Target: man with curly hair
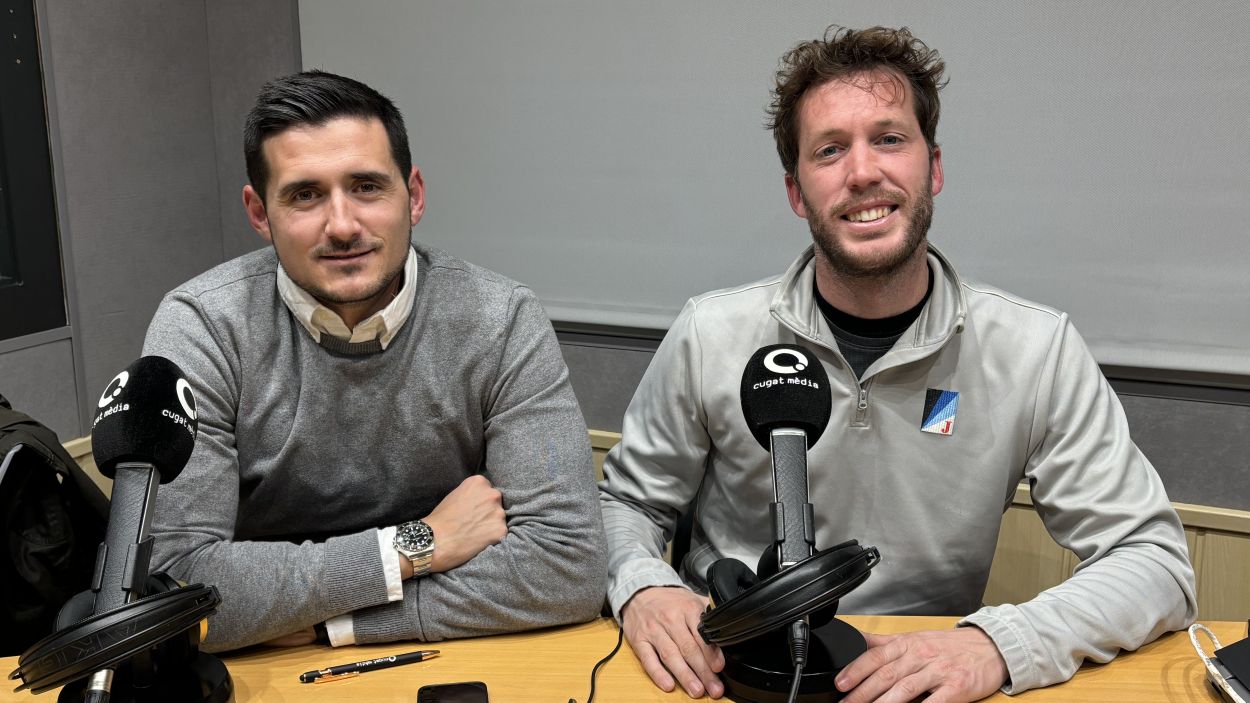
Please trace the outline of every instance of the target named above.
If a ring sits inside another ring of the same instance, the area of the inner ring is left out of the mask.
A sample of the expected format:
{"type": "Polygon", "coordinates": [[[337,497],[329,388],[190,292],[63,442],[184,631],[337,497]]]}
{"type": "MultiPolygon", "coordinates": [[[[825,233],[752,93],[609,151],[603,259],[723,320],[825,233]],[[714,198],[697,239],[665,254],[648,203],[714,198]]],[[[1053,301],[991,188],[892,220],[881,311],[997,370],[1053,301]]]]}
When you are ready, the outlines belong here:
{"type": "Polygon", "coordinates": [[[726,556],[754,565],[772,532],[766,507],[773,499],[771,464],[740,413],[737,370],[760,346],[799,343],[818,357],[830,379],[834,407],[828,427],[808,456],[818,549],[855,537],[880,548],[882,560],[866,583],[842,600],[841,612],[963,615],[955,629],[888,636],[866,634],[868,650],[836,675],[846,703],[909,701],[928,692],[930,703],[978,700],[1000,689],[1012,693],[1067,680],[1085,659],[1101,662],[1190,623],[1196,614],[1194,579],[1182,527],[1155,471],[1132,441],[1118,400],[1066,314],[963,278],[927,238],[935,197],[943,188],[942,150],[936,139],[944,65],[938,54],[904,29],[830,29],[822,39],[800,43],[782,59],[770,113],[790,206],[809,224],[814,242],[782,276],[695,297],[685,306],[658,350],[626,413],[622,441],[607,457],[601,495],[609,546],[609,601],[647,672],[658,686],[670,691],[678,682],[691,696],[722,696],[723,654],[697,633],[708,565],[726,556]],[[1028,480],[1038,513],[1055,539],[1082,560],[1072,578],[1023,604],[981,607],[1002,515],[1021,480],[1028,480]],[[677,573],[661,556],[680,514],[694,511],[692,544],[677,573]]]}

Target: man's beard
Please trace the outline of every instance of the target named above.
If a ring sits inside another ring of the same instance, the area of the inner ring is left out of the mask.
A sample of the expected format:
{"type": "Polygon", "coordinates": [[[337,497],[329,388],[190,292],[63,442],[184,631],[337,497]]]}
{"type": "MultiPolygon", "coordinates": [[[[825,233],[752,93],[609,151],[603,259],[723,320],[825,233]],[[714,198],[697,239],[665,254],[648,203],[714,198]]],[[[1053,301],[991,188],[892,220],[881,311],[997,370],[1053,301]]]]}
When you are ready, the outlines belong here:
{"type": "MultiPolygon", "coordinates": [[[[389,270],[384,271],[378,279],[362,291],[350,294],[337,292],[315,280],[302,281],[291,278],[294,282],[320,302],[341,305],[360,303],[371,300],[388,288],[403,272],[407,259],[406,253],[411,244],[411,232],[401,245],[405,253],[389,270]]],[[[339,253],[347,253],[361,249],[361,241],[358,236],[345,241],[332,241],[318,247],[310,253],[314,256],[320,256],[339,253]]],[[[390,239],[388,246],[396,246],[401,243],[390,239]]],[[[343,272],[349,275],[355,271],[348,270],[343,272]]]]}
{"type": "Polygon", "coordinates": [[[313,297],[324,303],[330,303],[342,305],[365,302],[374,298],[388,288],[403,271],[407,259],[403,259],[391,270],[385,272],[375,283],[359,293],[349,294],[340,294],[319,286],[304,287],[313,297]]]}
{"type": "Polygon", "coordinates": [[[837,274],[854,278],[887,278],[909,261],[926,238],[933,214],[932,179],[929,175],[922,190],[902,214],[906,217],[903,241],[894,249],[872,257],[857,256],[846,248],[833,231],[832,223],[840,220],[843,214],[856,208],[858,203],[884,199],[897,204],[901,210],[907,198],[902,192],[874,189],[850,201],[835,205],[828,214],[822,215],[807,202],[805,195],[801,195],[805,207],[812,215],[807,219],[815,245],[837,274]]]}

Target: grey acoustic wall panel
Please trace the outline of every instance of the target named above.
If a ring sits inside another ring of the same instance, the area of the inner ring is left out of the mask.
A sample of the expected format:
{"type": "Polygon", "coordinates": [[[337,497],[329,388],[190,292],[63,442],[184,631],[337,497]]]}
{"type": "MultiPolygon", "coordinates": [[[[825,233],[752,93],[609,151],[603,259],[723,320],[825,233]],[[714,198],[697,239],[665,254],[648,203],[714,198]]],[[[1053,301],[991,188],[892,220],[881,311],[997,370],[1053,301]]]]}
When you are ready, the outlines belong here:
{"type": "Polygon", "coordinates": [[[162,295],[175,285],[221,260],[221,241],[204,7],[201,3],[149,3],[103,0],[96,2],[47,2],[47,37],[60,123],[52,125],[60,137],[65,202],[74,258],[64,264],[77,283],[78,326],[73,341],[83,347],[86,387],[82,397],[97,395],[111,378],[138,356],[147,325],[162,295]]]}
{"type": "Polygon", "coordinates": [[[76,399],[74,367],[70,340],[64,339],[40,345],[0,354],[0,395],[4,395],[15,409],[25,413],[53,429],[62,441],[73,439],[85,433],[80,429],[76,399]]]}
{"type": "Polygon", "coordinates": [[[219,191],[223,261],[267,245],[249,225],[242,205],[241,190],[247,181],[243,152],[243,121],[260,87],[268,80],[300,70],[298,24],[298,14],[295,0],[212,0],[205,3],[207,23],[211,93],[219,191]]]}

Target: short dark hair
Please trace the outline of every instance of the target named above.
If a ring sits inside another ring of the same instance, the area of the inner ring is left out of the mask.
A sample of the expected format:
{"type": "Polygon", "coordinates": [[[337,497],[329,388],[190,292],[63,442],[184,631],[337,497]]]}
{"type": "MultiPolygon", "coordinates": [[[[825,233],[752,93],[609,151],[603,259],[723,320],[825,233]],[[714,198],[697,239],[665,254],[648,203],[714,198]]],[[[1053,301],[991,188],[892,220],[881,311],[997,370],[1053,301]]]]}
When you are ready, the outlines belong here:
{"type": "Polygon", "coordinates": [[[246,116],[244,131],[244,156],[249,180],[263,200],[270,172],[261,148],[265,139],[292,127],[303,125],[323,125],[333,119],[343,117],[378,118],[387,132],[393,159],[405,183],[412,166],[407,133],[402,115],[391,100],[365,84],[349,78],[318,70],[311,70],[282,77],[266,83],[259,92],[255,104],[246,116]]]}
{"type": "Polygon", "coordinates": [[[799,105],[806,92],[835,80],[878,69],[884,69],[893,74],[899,89],[903,89],[902,78],[911,86],[916,116],[930,152],[936,148],[936,132],[940,111],[939,90],[945,86],[945,65],[938,53],[913,36],[906,27],[895,29],[878,26],[860,30],[831,25],[826,31],[823,38],[799,43],[782,57],[768,112],[768,127],[773,131],[779,156],[787,174],[795,175],[798,157],[799,105]]]}

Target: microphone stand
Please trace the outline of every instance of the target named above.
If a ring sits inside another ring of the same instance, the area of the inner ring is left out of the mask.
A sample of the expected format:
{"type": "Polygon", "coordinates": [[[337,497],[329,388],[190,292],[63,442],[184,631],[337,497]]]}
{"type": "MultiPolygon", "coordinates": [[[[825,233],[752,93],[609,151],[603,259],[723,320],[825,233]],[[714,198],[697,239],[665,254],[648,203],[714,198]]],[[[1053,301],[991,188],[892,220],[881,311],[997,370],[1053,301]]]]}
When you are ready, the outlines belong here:
{"type": "MultiPolygon", "coordinates": [[[[66,684],[58,698],[59,703],[131,703],[175,700],[225,702],[233,699],[233,684],[223,663],[215,656],[198,651],[199,630],[197,626],[170,641],[141,651],[96,672],[87,679],[66,684]]],[[[92,587],[96,591],[94,609],[97,614],[106,613],[148,595],[150,559],[154,541],[149,533],[160,473],[151,463],[124,462],[117,465],[105,541],[100,545],[92,587]]]]}

